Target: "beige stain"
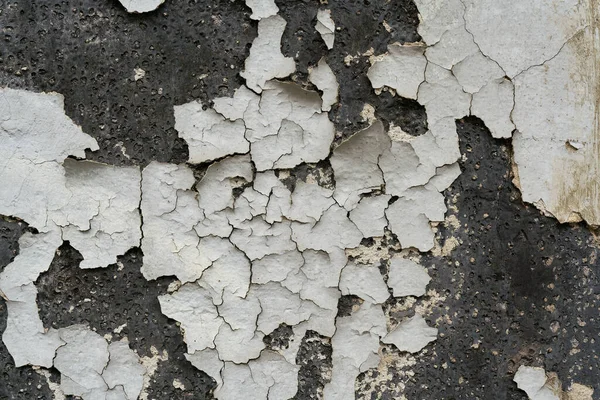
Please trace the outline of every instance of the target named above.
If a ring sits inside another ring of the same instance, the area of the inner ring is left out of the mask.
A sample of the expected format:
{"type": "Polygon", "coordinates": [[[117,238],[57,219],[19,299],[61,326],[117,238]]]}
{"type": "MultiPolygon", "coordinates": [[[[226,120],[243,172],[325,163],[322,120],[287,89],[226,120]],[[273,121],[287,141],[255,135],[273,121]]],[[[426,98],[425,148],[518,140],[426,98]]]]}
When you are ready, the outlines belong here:
{"type": "Polygon", "coordinates": [[[588,0],[586,6],[586,22],[587,28],[571,39],[571,44],[576,50],[576,64],[571,66],[572,70],[570,76],[573,84],[578,81],[583,83],[584,92],[579,100],[573,106],[583,108],[593,106],[593,120],[590,125],[591,132],[587,133],[587,141],[582,149],[577,150],[565,143],[569,155],[556,161],[552,183],[555,195],[553,212],[558,220],[562,222],[576,222],[584,220],[591,225],[600,225],[600,120],[599,116],[600,108],[600,29],[597,10],[600,5],[597,0],[588,0]]]}

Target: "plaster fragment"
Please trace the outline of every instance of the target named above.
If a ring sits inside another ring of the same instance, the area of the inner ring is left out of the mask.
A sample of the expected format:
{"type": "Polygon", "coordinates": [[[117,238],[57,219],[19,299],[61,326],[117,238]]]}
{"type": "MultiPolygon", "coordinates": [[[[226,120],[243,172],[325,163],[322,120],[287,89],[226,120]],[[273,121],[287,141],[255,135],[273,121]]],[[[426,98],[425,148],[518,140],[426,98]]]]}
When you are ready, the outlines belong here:
{"type": "Polygon", "coordinates": [[[325,58],[321,58],[316,67],[309,67],[309,79],[322,93],[322,104],[321,109],[324,111],[330,111],[333,104],[337,103],[338,99],[338,83],[335,75],[327,63],[325,58]]]}
{"type": "Polygon", "coordinates": [[[355,208],[350,212],[349,217],[350,219],[362,233],[364,237],[376,237],[384,235],[384,229],[388,223],[385,215],[385,211],[392,196],[390,195],[382,195],[378,196],[363,197],[355,208]]]}
{"type": "Polygon", "coordinates": [[[252,9],[251,19],[258,20],[276,15],[279,10],[274,0],[245,0],[246,5],[252,9]]]}
{"type": "Polygon", "coordinates": [[[511,113],[514,108],[514,87],[512,81],[502,78],[491,81],[481,88],[478,92],[473,94],[471,113],[481,118],[489,129],[493,137],[498,138],[510,138],[515,127],[511,119],[511,113]]]}
{"type": "MultiPolygon", "coordinates": [[[[134,81],[137,81],[145,77],[146,71],[140,68],[134,68],[134,81]]],[[[124,148],[123,150],[123,154],[125,155],[124,148]]],[[[122,147],[122,142],[121,145],[122,147]]]]}
{"type": "Polygon", "coordinates": [[[336,182],[334,197],[337,202],[347,210],[353,210],[360,200],[360,195],[377,189],[381,189],[384,184],[383,174],[378,164],[381,154],[392,145],[390,138],[385,134],[383,124],[378,121],[367,128],[356,133],[335,149],[330,159],[336,182]]]}
{"type": "Polygon", "coordinates": [[[420,297],[426,293],[426,287],[431,280],[426,269],[412,260],[397,256],[390,259],[388,285],[393,291],[394,297],[413,296],[420,297]]]}
{"type": "Polygon", "coordinates": [[[570,388],[568,392],[564,393],[566,396],[566,400],[593,400],[594,389],[590,387],[577,383],[573,383],[570,388]]]}
{"type": "Polygon", "coordinates": [[[427,61],[424,55],[425,47],[420,44],[404,44],[395,43],[388,46],[388,53],[375,59],[369,69],[367,74],[374,89],[380,89],[387,87],[394,89],[399,96],[412,99],[416,99],[420,84],[424,81],[427,61]]]}
{"type": "Polygon", "coordinates": [[[243,154],[249,152],[249,143],[245,138],[245,126],[243,120],[238,119],[234,121],[228,120],[213,109],[203,109],[203,105],[199,101],[195,101],[174,107],[175,123],[175,128],[178,132],[179,137],[183,138],[189,146],[189,163],[198,164],[234,154],[243,154]]]}
{"type": "Polygon", "coordinates": [[[518,388],[526,392],[530,400],[559,400],[559,394],[556,389],[560,390],[560,388],[553,388],[549,381],[543,368],[523,366],[522,364],[518,369],[513,379],[517,384],[518,388]]]}
{"type": "Polygon", "coordinates": [[[333,47],[335,36],[335,23],[331,17],[331,10],[327,9],[319,9],[317,12],[317,22],[315,26],[316,31],[320,34],[328,49],[331,50],[333,47]]]}
{"type": "Polygon", "coordinates": [[[261,93],[266,82],[274,78],[282,78],[286,77],[295,71],[295,63],[293,58],[283,56],[280,47],[281,38],[285,29],[286,21],[278,15],[274,15],[260,20],[258,24],[258,35],[254,40],[250,49],[250,53],[245,62],[245,69],[239,75],[246,80],[246,86],[257,93],[261,93]]]}
{"type": "Polygon", "coordinates": [[[383,343],[393,344],[401,351],[406,351],[412,353],[416,353],[423,349],[427,344],[436,340],[438,331],[436,328],[430,328],[424,318],[419,314],[415,314],[414,316],[401,323],[386,335],[382,340],[383,343]]]}
{"type": "Polygon", "coordinates": [[[343,295],[355,295],[365,300],[375,304],[380,304],[386,301],[390,295],[386,284],[379,270],[379,267],[375,265],[358,265],[350,261],[342,271],[340,279],[339,287],[343,295]]]}
{"type": "Polygon", "coordinates": [[[126,8],[129,13],[140,13],[149,12],[154,10],[158,8],[165,0],[119,0],[124,7],[126,8]]]}

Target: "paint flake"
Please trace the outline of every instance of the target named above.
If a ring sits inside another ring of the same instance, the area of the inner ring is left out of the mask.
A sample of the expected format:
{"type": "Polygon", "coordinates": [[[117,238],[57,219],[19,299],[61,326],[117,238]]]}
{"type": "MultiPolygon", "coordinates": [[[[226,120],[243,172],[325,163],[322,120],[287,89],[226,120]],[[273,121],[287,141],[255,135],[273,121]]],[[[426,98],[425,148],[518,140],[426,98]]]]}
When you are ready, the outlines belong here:
{"type": "Polygon", "coordinates": [[[393,344],[401,351],[406,351],[412,353],[416,353],[420,351],[431,342],[436,340],[438,331],[436,328],[430,328],[424,318],[419,314],[415,314],[414,316],[402,322],[385,336],[382,340],[383,343],[393,344]]]}
{"type": "Polygon", "coordinates": [[[309,79],[322,93],[322,104],[321,109],[324,111],[331,111],[331,106],[338,102],[338,83],[334,73],[326,62],[325,58],[321,58],[316,67],[309,67],[309,79]]]}
{"type": "Polygon", "coordinates": [[[427,61],[424,55],[425,47],[420,44],[408,44],[402,45],[397,42],[388,46],[388,53],[375,59],[369,69],[367,74],[374,89],[381,89],[384,87],[388,87],[392,89],[400,96],[416,100],[419,87],[425,78],[425,70],[427,61]]]}
{"type": "Polygon", "coordinates": [[[356,133],[335,149],[330,160],[336,180],[336,186],[334,194],[335,200],[347,210],[353,210],[359,202],[361,195],[376,190],[381,189],[384,184],[383,175],[378,163],[382,153],[391,146],[391,141],[384,131],[383,123],[378,121],[367,128],[356,133]]]}
{"type": "Polygon", "coordinates": [[[218,314],[217,309],[207,291],[192,282],[184,285],[176,292],[172,294],[158,296],[161,308],[161,312],[167,316],[181,323],[181,327],[189,353],[215,347],[214,340],[223,322],[221,318],[218,314]]]}
{"type": "Polygon", "coordinates": [[[332,340],[333,352],[332,356],[333,366],[331,380],[324,387],[324,398],[335,400],[351,399],[355,397],[354,385],[356,377],[362,372],[377,366],[380,358],[378,354],[380,340],[386,333],[386,318],[380,305],[375,305],[365,301],[356,312],[347,317],[338,318],[336,322],[336,330],[332,340]]]}
{"type": "Polygon", "coordinates": [[[559,400],[559,396],[556,389],[561,389],[559,388],[552,388],[543,368],[525,366],[521,365],[518,369],[513,379],[517,384],[518,388],[526,392],[530,400],[559,400]]]}
{"type": "Polygon", "coordinates": [[[245,126],[243,120],[237,119],[233,121],[228,120],[213,109],[203,109],[203,105],[198,101],[188,103],[174,107],[175,121],[175,128],[188,145],[189,151],[189,163],[197,164],[221,158],[228,155],[237,154],[246,154],[249,150],[249,143],[245,138],[245,126]]]}
{"type": "Polygon", "coordinates": [[[349,217],[352,222],[353,222],[366,238],[383,236],[385,227],[389,224],[385,216],[385,211],[392,196],[390,195],[381,195],[377,196],[363,197],[355,208],[350,212],[349,217]]]}
{"type": "Polygon", "coordinates": [[[373,304],[380,304],[386,301],[389,297],[388,287],[384,281],[378,266],[374,265],[369,266],[365,265],[358,265],[351,262],[346,265],[342,271],[339,284],[340,289],[343,295],[355,295],[373,304]]]}
{"type": "Polygon", "coordinates": [[[327,9],[319,9],[317,12],[317,22],[315,27],[316,31],[320,34],[328,49],[332,50],[335,38],[335,23],[331,17],[331,10],[327,9]]]}
{"type": "Polygon", "coordinates": [[[250,17],[255,20],[259,20],[273,16],[277,15],[279,9],[276,4],[274,0],[245,0],[246,5],[252,9],[252,13],[250,17]]]}
{"type": "Polygon", "coordinates": [[[119,0],[124,7],[126,8],[129,13],[143,13],[152,11],[156,9],[166,1],[164,0],[119,0]]]}
{"type": "Polygon", "coordinates": [[[394,297],[413,296],[420,297],[426,293],[426,287],[431,280],[425,268],[411,260],[396,256],[390,260],[388,284],[393,291],[394,297]]]}
{"type": "Polygon", "coordinates": [[[250,89],[257,93],[261,93],[266,82],[274,78],[284,78],[291,74],[295,71],[295,64],[292,58],[283,56],[281,52],[280,45],[281,39],[287,22],[279,15],[275,15],[270,17],[261,19],[258,24],[258,36],[253,41],[249,56],[245,62],[245,69],[239,75],[246,80],[246,85],[250,89]]]}
{"type": "Polygon", "coordinates": [[[567,40],[586,25],[585,17],[587,4],[575,0],[567,0],[535,1],[526,4],[517,0],[511,0],[499,2],[492,0],[464,0],[466,28],[472,33],[475,40],[483,53],[498,63],[511,79],[533,65],[539,65],[555,56],[567,40]],[[510,14],[511,18],[498,18],[498,16],[510,14]],[[535,14],[535,18],[530,17],[535,14]]]}

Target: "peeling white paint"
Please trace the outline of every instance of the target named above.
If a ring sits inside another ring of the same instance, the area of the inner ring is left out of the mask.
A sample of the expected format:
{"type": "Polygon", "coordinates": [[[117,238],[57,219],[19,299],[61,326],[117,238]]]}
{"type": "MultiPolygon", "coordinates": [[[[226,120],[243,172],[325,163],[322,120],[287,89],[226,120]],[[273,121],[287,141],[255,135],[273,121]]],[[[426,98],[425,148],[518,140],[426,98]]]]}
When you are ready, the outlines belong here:
{"type": "Polygon", "coordinates": [[[382,340],[383,343],[393,344],[401,351],[406,351],[412,353],[416,353],[420,351],[429,343],[436,340],[438,331],[436,328],[429,327],[423,317],[419,314],[415,314],[414,316],[402,322],[387,334],[382,340]]]}
{"type": "Polygon", "coordinates": [[[517,384],[518,388],[526,392],[530,400],[559,400],[560,387],[553,387],[552,383],[549,381],[543,368],[535,367],[529,367],[521,365],[518,369],[513,379],[517,384]]]}
{"type": "Polygon", "coordinates": [[[276,15],[279,10],[274,0],[244,0],[247,6],[252,9],[252,13],[250,17],[255,20],[258,20],[276,15]]]}
{"type": "Polygon", "coordinates": [[[287,22],[279,15],[275,15],[270,17],[261,19],[258,24],[258,36],[253,42],[249,56],[245,62],[245,69],[240,74],[246,81],[246,86],[257,93],[261,93],[266,82],[274,78],[282,78],[286,77],[295,71],[295,64],[292,58],[283,56],[280,47],[280,42],[287,22]]]}
{"type": "MultiPolygon", "coordinates": [[[[82,325],[46,330],[37,314],[35,279],[48,268],[58,246],[66,239],[84,256],[81,268],[104,267],[141,242],[144,258],[142,272],[148,280],[174,275],[178,280],[159,300],[162,313],[179,322],[187,347],[187,360],[217,381],[216,398],[287,399],[294,396],[298,385],[295,361],[301,339],[308,329],[333,339],[333,370],[324,390],[325,399],[353,399],[356,376],[380,363],[380,342],[393,344],[399,352],[418,353],[438,336],[421,315],[433,302],[415,307],[416,314],[390,329],[381,305],[391,296],[437,296],[426,288],[431,279],[423,265],[399,255],[390,258],[387,284],[376,262],[380,255],[374,249],[370,265],[348,260],[348,254],[366,253],[360,249],[361,239],[396,234],[402,249],[432,250],[435,246],[433,224],[444,221],[446,206],[442,193],[461,174],[455,120],[473,114],[483,120],[495,138],[514,138],[515,158],[524,199],[538,205],[564,222],[581,218],[598,225],[596,182],[556,175],[586,169],[597,154],[595,113],[597,107],[595,63],[584,50],[595,44],[583,5],[570,1],[535,2],[513,19],[496,17],[526,7],[516,1],[416,1],[421,20],[419,31],[425,43],[390,45],[386,54],[374,57],[367,75],[377,93],[384,89],[421,103],[427,111],[428,132],[412,138],[391,124],[388,133],[369,105],[363,114],[370,125],[329,152],[336,132],[326,113],[337,101],[339,83],[324,58],[309,73],[309,79],[323,95],[294,83],[275,81],[295,73],[295,62],[281,53],[281,40],[286,24],[273,1],[246,0],[259,27],[242,75],[246,82],[233,96],[214,99],[214,109],[195,101],[175,107],[175,128],[190,147],[189,164],[211,163],[200,179],[189,166],[152,162],[141,173],[137,167],[114,167],[66,157],[84,158],[86,149],[97,150],[98,144],[65,116],[60,95],[0,89],[0,181],[6,189],[0,193],[0,214],[21,218],[40,232],[21,237],[19,256],[0,273],[0,289],[7,301],[8,321],[3,339],[18,366],[30,364],[57,368],[62,374],[61,391],[87,398],[148,398],[145,392],[159,361],[169,359],[165,351],[141,360],[124,342],[111,343],[82,325]],[[291,189],[282,184],[285,169],[330,158],[336,187],[324,188],[312,181],[297,180],[291,189]],[[278,352],[265,349],[263,338],[283,323],[293,327],[291,346],[278,352]],[[336,318],[338,299],[350,293],[363,301],[350,316],[336,318]],[[530,7],[539,18],[529,24],[530,7]]],[[[545,372],[521,367],[514,380],[534,399],[551,399],[545,372]]],[[[335,27],[329,10],[320,9],[316,28],[329,48],[333,47],[335,27]]],[[[136,11],[161,4],[145,1],[136,11]]]]}
{"type": "Polygon", "coordinates": [[[143,13],[152,11],[156,9],[166,1],[164,0],[119,0],[123,6],[127,9],[128,12],[133,13],[143,13]]]}
{"type": "Polygon", "coordinates": [[[338,98],[338,83],[334,73],[326,62],[325,58],[321,58],[316,67],[309,67],[309,79],[319,90],[323,92],[322,99],[322,104],[321,108],[323,111],[327,111],[331,110],[331,106],[337,102],[338,98]]]}
{"type": "Polygon", "coordinates": [[[426,292],[426,287],[431,280],[426,269],[412,260],[397,256],[390,259],[388,285],[393,291],[394,297],[410,296],[414,296],[418,297],[423,296],[426,292]]]}
{"type": "Polygon", "coordinates": [[[316,31],[320,34],[328,49],[332,49],[334,44],[335,36],[335,23],[331,17],[331,10],[327,9],[319,9],[317,12],[317,22],[315,27],[316,31]]]}
{"type": "Polygon", "coordinates": [[[373,58],[371,61],[372,65],[367,74],[374,89],[381,89],[385,87],[391,88],[399,95],[407,98],[416,99],[420,84],[424,81],[427,61],[424,55],[425,47],[420,44],[408,44],[402,45],[398,43],[393,43],[388,48],[388,53],[382,56],[373,58]]]}

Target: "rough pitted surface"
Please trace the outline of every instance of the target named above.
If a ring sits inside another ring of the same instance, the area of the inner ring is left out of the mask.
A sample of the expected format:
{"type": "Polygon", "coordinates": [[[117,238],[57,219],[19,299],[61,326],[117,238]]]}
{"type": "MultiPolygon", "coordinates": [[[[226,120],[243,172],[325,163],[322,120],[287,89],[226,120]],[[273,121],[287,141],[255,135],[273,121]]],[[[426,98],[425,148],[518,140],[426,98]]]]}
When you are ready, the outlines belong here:
{"type": "Polygon", "coordinates": [[[230,95],[241,83],[238,74],[248,53],[247,48],[256,35],[256,23],[250,20],[250,11],[242,2],[223,0],[214,2],[169,0],[155,12],[143,14],[130,14],[116,1],[87,1],[5,1],[1,7],[0,20],[4,38],[0,46],[0,85],[46,92],[56,91],[64,95],[66,114],[99,142],[100,151],[88,155],[88,159],[119,165],[132,164],[146,164],[152,160],[182,162],[187,161],[187,144],[178,138],[174,125],[173,106],[198,99],[205,103],[217,96],[230,95]],[[136,79],[136,69],[144,70],[143,77],[136,79]]]}
{"type": "Polygon", "coordinates": [[[429,287],[445,295],[446,299],[440,308],[433,308],[431,319],[446,318],[452,323],[440,323],[440,334],[430,354],[421,356],[413,368],[415,376],[407,381],[406,398],[411,399],[488,399],[491,391],[498,400],[527,399],[511,379],[520,364],[533,364],[558,373],[566,390],[574,381],[594,388],[597,394],[600,388],[596,372],[600,366],[596,347],[598,301],[593,289],[599,286],[596,238],[582,225],[560,225],[555,219],[544,217],[537,209],[522,202],[519,192],[512,183],[509,142],[492,138],[482,122],[475,117],[457,121],[461,152],[465,157],[461,164],[462,174],[446,192],[450,218],[456,217],[460,224],[459,230],[449,225],[441,225],[438,237],[442,242],[454,237],[461,243],[446,257],[424,257],[433,280],[429,287]]]}
{"type": "Polygon", "coordinates": [[[326,376],[331,370],[331,355],[332,351],[331,346],[330,339],[322,336],[313,331],[307,331],[303,339],[296,361],[300,368],[298,375],[298,391],[293,400],[305,400],[322,398],[322,391],[326,381],[326,376]]]}
{"type": "Polygon", "coordinates": [[[37,282],[40,316],[46,328],[60,328],[82,323],[101,335],[111,335],[114,341],[127,337],[131,347],[142,357],[152,357],[152,346],[161,354],[165,350],[168,355],[168,360],[160,361],[148,389],[149,398],[194,398],[211,399],[215,384],[212,379],[192,366],[184,357],[185,345],[179,329],[174,322],[161,313],[157,296],[165,293],[172,279],[164,278],[148,282],[141,273],[142,255],[140,249],[133,249],[120,259],[119,263],[103,269],[81,270],[78,266],[83,257],[67,243],[60,247],[48,271],[40,276],[37,282]],[[178,379],[186,389],[182,391],[173,387],[173,379],[178,379]],[[123,327],[119,332],[114,332],[114,327],[123,327]]]}

